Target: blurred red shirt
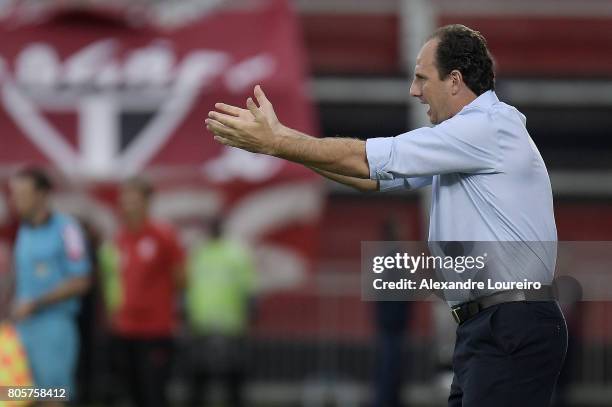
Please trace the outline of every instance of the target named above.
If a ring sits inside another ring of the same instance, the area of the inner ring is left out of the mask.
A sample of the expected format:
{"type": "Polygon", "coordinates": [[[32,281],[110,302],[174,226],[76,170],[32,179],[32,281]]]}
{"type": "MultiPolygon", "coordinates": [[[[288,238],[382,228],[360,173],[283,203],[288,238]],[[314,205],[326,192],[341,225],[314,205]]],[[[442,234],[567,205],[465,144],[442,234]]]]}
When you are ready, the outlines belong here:
{"type": "Polygon", "coordinates": [[[169,225],[149,220],[137,230],[122,228],[118,233],[114,241],[120,257],[120,281],[123,293],[123,300],[115,316],[112,324],[115,332],[120,335],[138,337],[154,337],[171,335],[177,322],[176,304],[179,289],[177,272],[181,269],[184,259],[184,253],[173,228],[169,225]]]}

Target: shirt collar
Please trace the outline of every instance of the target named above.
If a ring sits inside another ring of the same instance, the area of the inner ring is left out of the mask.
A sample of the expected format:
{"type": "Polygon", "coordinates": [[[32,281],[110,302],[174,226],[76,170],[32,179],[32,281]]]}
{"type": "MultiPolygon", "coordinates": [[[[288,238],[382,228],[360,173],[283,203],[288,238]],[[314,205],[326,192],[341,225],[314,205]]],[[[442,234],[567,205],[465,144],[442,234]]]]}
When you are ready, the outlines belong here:
{"type": "Polygon", "coordinates": [[[494,104],[500,102],[496,94],[493,90],[488,90],[480,95],[470,103],[461,110],[477,107],[484,108],[489,108],[494,104]]]}
{"type": "Polygon", "coordinates": [[[23,224],[30,229],[39,228],[45,227],[49,225],[54,217],[54,212],[52,211],[48,211],[46,215],[46,216],[42,222],[38,224],[34,224],[28,221],[24,221],[23,224]]]}

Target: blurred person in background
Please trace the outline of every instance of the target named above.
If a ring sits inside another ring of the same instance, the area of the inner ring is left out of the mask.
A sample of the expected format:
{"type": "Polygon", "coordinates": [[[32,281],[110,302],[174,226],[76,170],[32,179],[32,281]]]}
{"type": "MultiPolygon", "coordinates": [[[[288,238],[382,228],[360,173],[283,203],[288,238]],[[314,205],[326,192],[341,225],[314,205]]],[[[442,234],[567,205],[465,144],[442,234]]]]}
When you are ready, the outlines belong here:
{"type": "Polygon", "coordinates": [[[192,336],[189,355],[191,365],[190,374],[191,407],[198,407],[202,405],[204,394],[202,390],[212,380],[219,380],[224,384],[229,405],[233,407],[243,406],[242,395],[245,373],[245,346],[248,329],[254,313],[253,293],[255,277],[255,269],[254,262],[248,250],[241,245],[223,236],[221,219],[211,222],[210,239],[192,250],[188,263],[186,301],[187,318],[192,336]]]}
{"type": "MultiPolygon", "coordinates": [[[[401,403],[401,394],[403,371],[403,350],[405,338],[405,332],[411,305],[410,301],[393,301],[379,300],[374,303],[374,319],[376,332],[375,345],[374,394],[374,407],[399,407],[401,403]]],[[[401,247],[398,243],[401,239],[398,221],[391,216],[383,222],[381,238],[393,245],[388,255],[392,255],[401,252],[401,247]]],[[[393,273],[399,277],[402,273],[393,273]]]]}
{"type": "Polygon", "coordinates": [[[83,296],[80,313],[77,320],[81,343],[77,368],[77,376],[78,392],[75,399],[78,404],[84,404],[93,402],[96,382],[96,364],[100,354],[100,347],[98,341],[102,332],[101,321],[103,321],[103,314],[101,309],[100,286],[98,267],[97,252],[101,242],[101,237],[91,220],[79,217],[78,221],[83,230],[86,254],[92,267],[91,278],[91,289],[83,296]]]}
{"type": "Polygon", "coordinates": [[[112,242],[104,244],[100,250],[99,259],[105,287],[104,291],[113,339],[113,358],[119,371],[123,386],[133,404],[138,407],[168,407],[166,388],[169,380],[173,349],[173,335],[177,322],[177,308],[178,295],[184,283],[184,254],[174,228],[167,224],[151,219],[149,214],[150,204],[153,194],[153,188],[149,181],[141,177],[134,177],[121,184],[119,202],[123,224],[112,242]]]}
{"type": "Polygon", "coordinates": [[[11,285],[12,287],[11,274],[4,270],[0,270],[0,321],[2,321],[10,316],[10,312],[11,308],[10,306],[11,302],[11,285]]]}
{"type": "Polygon", "coordinates": [[[10,248],[12,246],[14,239],[14,233],[11,233],[10,228],[2,224],[0,227],[0,321],[10,316],[14,276],[12,272],[10,248]]]}
{"type": "Polygon", "coordinates": [[[8,262],[9,260],[8,249],[0,239],[0,322],[9,317],[11,309],[14,276],[11,272],[8,262]]]}
{"type": "MultiPolygon", "coordinates": [[[[12,310],[12,316],[26,351],[35,384],[39,388],[65,388],[69,397],[73,391],[79,344],[79,338],[76,320],[80,304],[80,297],[88,290],[90,283],[89,277],[90,267],[81,230],[77,222],[69,216],[52,210],[49,203],[52,181],[43,170],[36,168],[27,168],[18,172],[10,181],[11,195],[15,209],[21,220],[14,249],[14,260],[16,277],[15,298],[12,310]]],[[[59,402],[47,402],[46,405],[64,405],[59,402]]]]}
{"type": "Polygon", "coordinates": [[[14,293],[14,287],[15,279],[12,261],[13,262],[11,250],[14,245],[19,227],[19,220],[14,208],[11,208],[13,212],[8,214],[8,218],[6,222],[0,226],[0,322],[10,317],[11,311],[12,300],[14,293]]]}

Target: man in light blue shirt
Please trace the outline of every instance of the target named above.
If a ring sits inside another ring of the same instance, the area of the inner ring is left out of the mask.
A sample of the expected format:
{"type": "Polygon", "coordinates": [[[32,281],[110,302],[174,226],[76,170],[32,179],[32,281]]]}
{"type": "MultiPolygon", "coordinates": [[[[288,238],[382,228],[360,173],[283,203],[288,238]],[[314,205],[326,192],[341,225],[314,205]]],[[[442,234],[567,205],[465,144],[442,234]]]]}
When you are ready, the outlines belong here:
{"type": "Polygon", "coordinates": [[[420,128],[395,137],[369,139],[365,144],[371,179],[379,179],[381,191],[400,187],[413,189],[432,183],[432,201],[429,241],[517,241],[557,241],[550,181],[542,158],[525,127],[526,118],[517,109],[499,101],[493,90],[488,90],[461,109],[457,114],[432,128],[420,128]]]}
{"type": "MultiPolygon", "coordinates": [[[[11,194],[15,208],[22,220],[14,247],[14,259],[16,278],[16,295],[12,315],[25,348],[36,387],[41,388],[61,388],[69,398],[73,389],[79,345],[76,319],[80,303],[79,296],[88,289],[90,268],[80,227],[71,217],[51,210],[48,203],[51,186],[50,178],[41,170],[36,168],[26,168],[11,179],[11,194]]],[[[59,399],[46,402],[50,406],[64,405],[59,399]]]]}
{"type": "MultiPolygon", "coordinates": [[[[542,158],[525,127],[526,119],[517,109],[500,101],[493,90],[487,90],[465,106],[455,115],[432,128],[420,128],[395,137],[369,139],[365,144],[371,179],[378,179],[380,191],[401,188],[415,189],[432,183],[432,194],[429,231],[430,248],[433,253],[444,255],[434,242],[458,241],[463,242],[499,242],[472,244],[474,254],[488,253],[489,265],[487,272],[480,275],[444,273],[446,280],[460,281],[469,278],[485,281],[489,278],[497,282],[531,281],[548,285],[552,283],[556,260],[556,244],[557,238],[550,181],[542,158]]],[[[495,290],[473,290],[469,292],[451,292],[446,298],[450,305],[492,294],[495,290]]],[[[419,94],[418,85],[413,85],[413,93],[419,94]]]]}
{"type": "MultiPolygon", "coordinates": [[[[494,91],[493,63],[482,34],[461,25],[450,25],[437,30],[423,46],[417,58],[410,94],[429,106],[428,115],[434,127],[417,129],[395,137],[361,140],[338,138],[314,138],[282,125],[260,87],[254,89],[259,106],[249,97],[246,110],[219,103],[205,122],[219,143],[254,152],[272,155],[303,164],[331,179],[366,191],[411,188],[432,184],[432,198],[429,239],[435,250],[436,242],[452,241],[493,248],[494,261],[487,262],[486,274],[497,281],[512,281],[524,277],[544,285],[551,284],[555,266],[557,240],[550,181],[542,158],[525,127],[525,117],[513,107],[499,101],[494,91]]],[[[567,333],[564,319],[549,290],[530,291],[513,289],[469,292],[467,297],[449,300],[455,320],[459,323],[453,365],[455,374],[448,406],[457,407],[547,406],[564,359],[567,343],[567,333]]]]}

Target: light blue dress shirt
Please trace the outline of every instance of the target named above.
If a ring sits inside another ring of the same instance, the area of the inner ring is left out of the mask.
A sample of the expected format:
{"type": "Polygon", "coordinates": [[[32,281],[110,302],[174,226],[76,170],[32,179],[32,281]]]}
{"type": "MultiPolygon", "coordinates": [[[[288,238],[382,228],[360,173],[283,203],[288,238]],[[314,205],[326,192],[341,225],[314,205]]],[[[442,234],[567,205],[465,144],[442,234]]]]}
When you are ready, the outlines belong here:
{"type": "Polygon", "coordinates": [[[451,118],[433,127],[423,127],[394,137],[369,139],[365,145],[371,179],[379,180],[381,191],[403,188],[414,189],[431,184],[432,188],[429,233],[429,241],[524,242],[517,251],[508,249],[508,243],[497,251],[504,252],[496,270],[489,270],[497,280],[509,281],[524,278],[545,283],[551,283],[555,267],[557,234],[554,217],[551,185],[545,164],[526,128],[526,118],[514,107],[499,101],[494,91],[486,91],[451,118]]]}

